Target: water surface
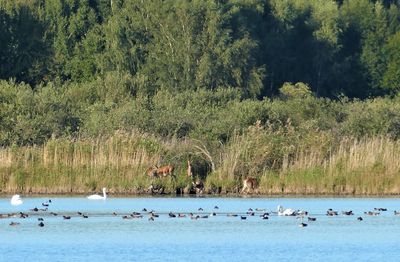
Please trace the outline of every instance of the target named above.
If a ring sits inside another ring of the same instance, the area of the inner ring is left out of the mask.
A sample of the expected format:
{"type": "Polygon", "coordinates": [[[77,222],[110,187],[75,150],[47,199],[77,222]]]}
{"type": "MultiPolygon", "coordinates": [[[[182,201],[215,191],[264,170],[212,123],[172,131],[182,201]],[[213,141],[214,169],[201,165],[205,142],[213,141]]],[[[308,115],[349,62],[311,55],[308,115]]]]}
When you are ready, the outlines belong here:
{"type": "Polygon", "coordinates": [[[104,201],[91,201],[83,197],[33,197],[24,199],[23,205],[15,207],[11,206],[8,198],[0,198],[0,214],[26,212],[31,215],[27,218],[10,218],[0,219],[0,261],[20,261],[25,258],[31,261],[229,261],[296,261],[300,260],[313,261],[378,261],[399,261],[400,257],[399,243],[400,229],[400,217],[393,214],[393,210],[400,210],[400,199],[396,198],[207,198],[123,198],[111,197],[104,201]],[[318,220],[312,223],[303,218],[308,227],[298,227],[303,220],[295,217],[280,217],[273,213],[277,205],[307,211],[318,220]],[[192,213],[202,215],[217,214],[206,219],[172,218],[168,217],[168,212],[179,213],[192,213]],[[325,215],[328,208],[339,211],[352,210],[355,215],[330,217],[325,215]],[[265,209],[270,215],[268,221],[260,218],[261,211],[252,216],[246,214],[249,208],[265,209]],[[49,199],[53,200],[47,211],[35,212],[28,210],[35,207],[42,208],[41,203],[49,199]],[[363,211],[372,211],[376,207],[388,208],[378,216],[366,216],[363,211]],[[143,208],[156,211],[161,216],[150,222],[143,208]],[[122,215],[130,215],[133,211],[142,213],[145,217],[134,219],[122,219],[122,215]],[[38,227],[38,217],[44,218],[44,227],[38,227]],[[87,220],[76,214],[77,210],[88,215],[87,220]],[[9,226],[10,221],[19,222],[20,226],[9,226]],[[71,215],[71,220],[64,220],[61,215],[71,215]],[[228,213],[240,214],[238,217],[227,217],[228,213]],[[356,220],[358,216],[363,216],[363,221],[356,220]],[[246,220],[241,220],[240,215],[247,216],[246,220]],[[52,216],[49,212],[55,212],[59,216],[52,216]]]}

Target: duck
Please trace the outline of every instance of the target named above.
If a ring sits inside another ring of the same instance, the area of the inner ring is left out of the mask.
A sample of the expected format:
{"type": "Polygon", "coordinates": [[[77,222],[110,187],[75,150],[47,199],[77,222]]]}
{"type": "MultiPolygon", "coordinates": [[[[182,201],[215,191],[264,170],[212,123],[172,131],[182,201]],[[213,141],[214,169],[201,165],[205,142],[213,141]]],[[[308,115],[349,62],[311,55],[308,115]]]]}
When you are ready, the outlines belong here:
{"type": "Polygon", "coordinates": [[[379,212],[369,211],[368,211],[363,213],[366,215],[373,216],[377,216],[381,214],[379,212]]]}
{"type": "Polygon", "coordinates": [[[358,217],[357,220],[359,221],[363,221],[363,218],[362,217],[358,217]]]}
{"type": "Polygon", "coordinates": [[[330,208],[329,210],[328,208],[326,215],[329,216],[337,216],[338,214],[338,212],[333,210],[330,208]]]}
{"type": "Polygon", "coordinates": [[[305,223],[301,223],[300,222],[299,227],[306,227],[309,226],[305,223]]]}
{"type": "Polygon", "coordinates": [[[44,223],[42,222],[41,222],[37,225],[40,227],[44,227],[44,223]]]}
{"type": "Polygon", "coordinates": [[[10,201],[11,205],[16,206],[23,204],[23,202],[20,196],[21,195],[15,194],[17,195],[13,195],[10,201]]]}
{"type": "Polygon", "coordinates": [[[308,217],[308,221],[315,221],[318,220],[314,217],[308,217]]]}
{"type": "Polygon", "coordinates": [[[87,197],[90,200],[106,200],[107,196],[106,193],[106,189],[104,186],[102,190],[103,192],[103,196],[97,195],[99,194],[94,194],[87,197]]]}
{"type": "Polygon", "coordinates": [[[8,225],[13,226],[17,226],[21,224],[18,222],[12,222],[8,225]]]}
{"type": "Polygon", "coordinates": [[[349,211],[342,211],[342,214],[347,216],[354,215],[353,211],[351,210],[349,211]]]}
{"type": "Polygon", "coordinates": [[[298,213],[294,210],[289,208],[290,209],[285,209],[280,205],[277,206],[278,215],[281,216],[294,216],[298,213]]]}

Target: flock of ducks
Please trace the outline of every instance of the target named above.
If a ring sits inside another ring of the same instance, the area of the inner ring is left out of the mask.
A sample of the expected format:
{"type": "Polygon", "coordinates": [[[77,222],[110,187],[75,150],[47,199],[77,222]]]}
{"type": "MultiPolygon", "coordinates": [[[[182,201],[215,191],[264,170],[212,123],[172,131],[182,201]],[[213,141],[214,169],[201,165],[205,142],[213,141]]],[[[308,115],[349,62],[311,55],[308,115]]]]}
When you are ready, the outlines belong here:
{"type": "MultiPolygon", "coordinates": [[[[122,219],[141,219],[147,216],[149,221],[154,221],[162,215],[166,215],[170,218],[183,218],[187,217],[193,220],[202,219],[206,219],[210,217],[225,215],[228,217],[240,217],[241,220],[245,220],[251,216],[258,216],[265,220],[270,218],[268,217],[272,215],[283,216],[294,216],[302,220],[298,227],[305,227],[309,225],[303,221],[306,218],[308,222],[313,222],[318,219],[315,217],[311,217],[307,211],[297,210],[289,208],[285,209],[279,204],[276,212],[266,212],[266,210],[257,208],[255,209],[249,208],[246,213],[239,214],[233,213],[223,213],[216,211],[220,208],[215,205],[213,212],[209,213],[203,212],[203,208],[199,208],[197,213],[189,212],[191,213],[175,213],[171,212],[167,213],[157,213],[153,210],[142,209],[142,212],[133,212],[129,214],[121,214],[122,219]]],[[[19,213],[0,214],[0,218],[26,218],[30,215],[44,215],[48,214],[52,216],[58,216],[58,214],[53,212],[47,213],[49,205],[53,202],[50,199],[42,203],[42,208],[36,208],[29,209],[30,213],[19,212],[19,213]]],[[[65,220],[69,220],[73,217],[89,218],[89,215],[81,212],[75,212],[77,213],[60,215],[65,220]]],[[[364,212],[364,215],[369,216],[379,216],[382,212],[386,212],[388,208],[374,208],[373,211],[368,211],[364,212]]],[[[107,197],[106,192],[106,188],[103,188],[103,195],[91,195],[87,197],[90,200],[106,200],[107,197]]],[[[10,201],[11,205],[16,206],[23,204],[23,201],[19,195],[14,195],[10,201]]],[[[325,216],[338,216],[339,212],[331,209],[327,209],[325,216]]],[[[341,216],[353,216],[354,214],[352,210],[340,212],[341,216]]],[[[43,217],[38,217],[38,226],[43,227],[45,226],[43,217]]],[[[9,225],[12,226],[19,226],[21,223],[12,221],[9,225]]],[[[400,211],[395,210],[394,215],[400,216],[400,211]]],[[[363,221],[363,217],[357,217],[357,221],[363,221]]],[[[113,212],[111,216],[118,216],[117,212],[113,212]]]]}

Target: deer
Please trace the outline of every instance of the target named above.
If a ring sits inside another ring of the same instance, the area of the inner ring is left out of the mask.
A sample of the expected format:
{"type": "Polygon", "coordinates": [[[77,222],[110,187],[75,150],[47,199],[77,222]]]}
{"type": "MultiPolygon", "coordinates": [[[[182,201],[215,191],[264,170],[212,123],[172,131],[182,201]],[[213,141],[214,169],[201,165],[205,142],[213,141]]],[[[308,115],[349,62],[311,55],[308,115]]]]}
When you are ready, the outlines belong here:
{"type": "Polygon", "coordinates": [[[248,177],[243,180],[243,187],[241,191],[241,193],[249,193],[251,191],[255,190],[257,186],[257,180],[255,178],[251,177],[248,177]]]}

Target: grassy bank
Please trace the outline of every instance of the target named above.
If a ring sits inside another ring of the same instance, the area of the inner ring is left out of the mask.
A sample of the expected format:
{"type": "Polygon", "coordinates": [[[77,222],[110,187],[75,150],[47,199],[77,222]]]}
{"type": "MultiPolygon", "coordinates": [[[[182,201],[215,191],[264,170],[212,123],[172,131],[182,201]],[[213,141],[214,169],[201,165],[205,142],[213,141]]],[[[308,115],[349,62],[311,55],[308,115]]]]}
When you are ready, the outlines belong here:
{"type": "Polygon", "coordinates": [[[85,193],[99,190],[105,185],[111,193],[150,193],[148,189],[150,185],[164,188],[164,193],[172,193],[191,185],[192,179],[186,177],[187,160],[191,159],[195,178],[204,181],[205,193],[236,193],[240,191],[243,177],[252,176],[257,178],[259,186],[255,193],[267,194],[400,194],[400,143],[387,137],[377,137],[361,139],[345,138],[335,141],[322,133],[311,134],[315,139],[302,139],[300,143],[289,143],[290,127],[285,130],[273,130],[257,123],[240,134],[236,134],[227,144],[209,145],[197,140],[162,139],[142,133],[117,133],[110,137],[100,137],[96,139],[51,139],[42,146],[7,147],[0,150],[0,182],[3,193],[85,193]],[[176,178],[152,179],[146,176],[146,169],[153,165],[174,164],[176,178]]]}

